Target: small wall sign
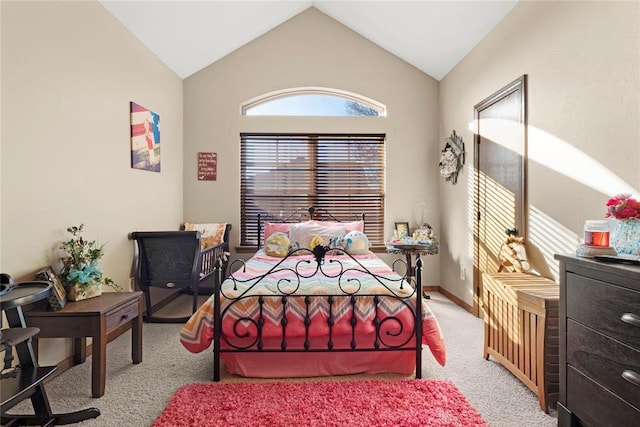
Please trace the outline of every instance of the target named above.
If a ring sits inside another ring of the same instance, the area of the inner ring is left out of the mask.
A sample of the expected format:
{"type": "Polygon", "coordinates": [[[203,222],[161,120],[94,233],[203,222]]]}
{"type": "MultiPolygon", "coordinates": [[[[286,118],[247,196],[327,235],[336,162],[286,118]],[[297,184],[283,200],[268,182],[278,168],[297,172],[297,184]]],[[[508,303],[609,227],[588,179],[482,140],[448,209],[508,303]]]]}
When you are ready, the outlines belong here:
{"type": "Polygon", "coordinates": [[[198,155],[198,180],[211,181],[216,181],[217,177],[217,153],[199,152],[198,155]]]}

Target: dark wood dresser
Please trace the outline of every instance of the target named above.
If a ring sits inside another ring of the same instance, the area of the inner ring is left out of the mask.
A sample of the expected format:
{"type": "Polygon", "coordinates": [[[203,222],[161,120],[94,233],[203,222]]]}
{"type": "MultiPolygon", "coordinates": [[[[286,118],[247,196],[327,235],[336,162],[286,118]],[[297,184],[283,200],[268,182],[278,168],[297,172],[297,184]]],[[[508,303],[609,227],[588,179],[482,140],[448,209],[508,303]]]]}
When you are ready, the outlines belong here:
{"type": "Polygon", "coordinates": [[[558,405],[558,426],[637,426],[640,421],[640,266],[605,263],[586,258],[571,256],[555,255],[560,264],[560,395],[558,405]]]}

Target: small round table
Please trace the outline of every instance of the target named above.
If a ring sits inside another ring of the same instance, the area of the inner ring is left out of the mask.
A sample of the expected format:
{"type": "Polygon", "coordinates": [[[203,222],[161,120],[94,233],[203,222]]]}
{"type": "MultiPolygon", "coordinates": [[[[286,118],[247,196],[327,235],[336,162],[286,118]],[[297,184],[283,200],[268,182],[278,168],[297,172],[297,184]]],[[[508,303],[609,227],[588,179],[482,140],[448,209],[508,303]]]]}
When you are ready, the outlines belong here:
{"type": "MultiPolygon", "coordinates": [[[[48,297],[52,290],[51,283],[43,281],[33,281],[35,282],[11,283],[2,283],[0,290],[0,309],[4,311],[9,328],[23,328],[27,327],[21,307],[44,299],[48,297]]],[[[36,359],[29,341],[29,345],[20,345],[16,346],[16,352],[21,365],[26,366],[33,364],[36,359]]]]}
{"type": "MultiPolygon", "coordinates": [[[[36,302],[48,297],[52,290],[52,286],[49,282],[39,281],[33,281],[35,282],[13,283],[4,283],[0,285],[0,310],[6,310],[11,309],[36,302]]],[[[12,326],[25,326],[23,325],[9,325],[12,326]]]]}
{"type": "MultiPolygon", "coordinates": [[[[406,275],[408,279],[415,276],[415,272],[412,266],[412,256],[414,256],[416,260],[420,258],[421,255],[438,255],[439,249],[437,244],[388,244],[386,252],[405,255],[406,259],[407,269],[406,275]]],[[[429,295],[423,293],[423,295],[426,299],[430,299],[429,295]]]]}

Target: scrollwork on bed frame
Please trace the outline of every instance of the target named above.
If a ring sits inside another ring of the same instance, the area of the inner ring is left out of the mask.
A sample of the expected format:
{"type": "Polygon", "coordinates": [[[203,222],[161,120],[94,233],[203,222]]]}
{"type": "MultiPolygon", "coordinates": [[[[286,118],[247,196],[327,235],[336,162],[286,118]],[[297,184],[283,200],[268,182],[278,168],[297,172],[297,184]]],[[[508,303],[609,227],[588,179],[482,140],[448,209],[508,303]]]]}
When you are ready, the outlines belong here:
{"type": "MultiPolygon", "coordinates": [[[[411,283],[406,275],[398,278],[382,276],[371,272],[354,257],[342,249],[325,246],[317,246],[313,249],[302,248],[291,251],[266,273],[245,280],[232,275],[222,284],[221,264],[217,263],[214,275],[214,381],[220,381],[220,354],[227,352],[276,352],[299,353],[401,351],[415,351],[415,378],[421,378],[422,328],[422,293],[415,290],[421,289],[422,260],[416,260],[415,284],[409,293],[397,293],[392,283],[402,290],[411,283]],[[282,307],[280,349],[264,348],[262,333],[264,322],[263,307],[267,298],[280,299],[282,307]],[[292,298],[303,298],[306,309],[304,321],[305,335],[301,346],[293,347],[287,334],[287,305],[292,298]],[[357,342],[356,329],[356,311],[359,304],[367,299],[372,303],[375,315],[372,321],[376,336],[372,345],[363,346],[357,342]],[[349,323],[351,339],[348,347],[336,346],[333,340],[334,309],[340,299],[346,299],[351,315],[349,323]],[[319,300],[326,306],[328,335],[324,347],[312,346],[309,335],[312,322],[310,306],[319,300]],[[258,298],[259,313],[236,319],[233,328],[233,335],[223,335],[222,330],[222,320],[236,304],[247,298],[258,298]],[[339,291],[309,294],[299,293],[302,278],[309,278],[313,276],[336,280],[339,291]],[[412,330],[405,330],[406,325],[396,316],[387,314],[381,318],[380,306],[386,297],[396,300],[410,311],[413,322],[412,330]],[[251,290],[269,276],[281,275],[287,275],[277,281],[278,295],[252,295],[251,290]],[[359,293],[362,286],[358,277],[347,277],[346,273],[360,272],[381,284],[387,293],[359,293]],[[286,263],[291,257],[310,254],[314,257],[297,260],[293,267],[286,263]],[[329,273],[323,268],[327,262],[339,266],[337,273],[329,273]],[[339,257],[344,257],[354,262],[356,266],[345,266],[339,257]],[[240,284],[248,286],[241,294],[231,294],[231,289],[236,292],[240,284]],[[405,332],[408,336],[401,342],[393,342],[393,338],[401,336],[405,332]],[[308,266],[315,262],[310,271],[300,271],[303,265],[308,266]],[[226,298],[227,304],[225,308],[221,309],[221,298],[226,298]],[[341,256],[326,259],[328,253],[341,256]],[[227,347],[221,349],[223,341],[227,347]],[[415,338],[415,345],[409,343],[415,338]]],[[[247,271],[243,260],[234,260],[229,271],[247,271]]],[[[310,209],[310,217],[313,218],[314,211],[310,209]]],[[[261,226],[259,222],[258,229],[259,236],[261,226]]],[[[332,221],[337,219],[329,214],[332,221]]]]}

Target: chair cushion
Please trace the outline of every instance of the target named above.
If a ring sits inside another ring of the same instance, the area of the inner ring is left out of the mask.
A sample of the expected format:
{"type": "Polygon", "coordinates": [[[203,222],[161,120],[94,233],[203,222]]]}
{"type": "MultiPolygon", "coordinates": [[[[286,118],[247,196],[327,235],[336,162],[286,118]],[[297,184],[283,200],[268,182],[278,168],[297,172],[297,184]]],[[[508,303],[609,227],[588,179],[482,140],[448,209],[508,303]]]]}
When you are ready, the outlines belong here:
{"type": "Polygon", "coordinates": [[[5,345],[12,347],[22,342],[23,342],[36,335],[40,332],[40,329],[36,327],[11,327],[13,328],[2,329],[0,332],[0,344],[5,345]]]}
{"type": "Polygon", "coordinates": [[[201,235],[201,249],[205,249],[211,247],[216,246],[223,242],[227,223],[185,223],[185,231],[200,231],[201,235]]]}

